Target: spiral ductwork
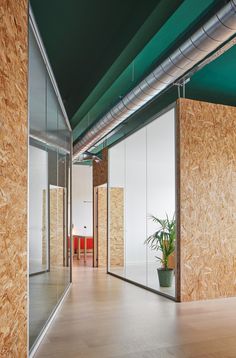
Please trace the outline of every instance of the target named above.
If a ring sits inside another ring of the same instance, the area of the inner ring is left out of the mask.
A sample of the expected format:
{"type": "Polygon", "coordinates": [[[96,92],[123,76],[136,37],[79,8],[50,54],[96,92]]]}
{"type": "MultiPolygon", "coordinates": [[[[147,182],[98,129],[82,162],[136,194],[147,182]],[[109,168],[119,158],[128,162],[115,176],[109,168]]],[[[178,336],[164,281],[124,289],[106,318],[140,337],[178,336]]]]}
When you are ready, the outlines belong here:
{"type": "Polygon", "coordinates": [[[117,104],[92,127],[78,142],[74,147],[74,153],[73,158],[74,160],[82,153],[92,146],[122,122],[169,86],[175,82],[209,54],[214,51],[231,37],[236,34],[236,0],[231,0],[213,16],[187,40],[176,50],[168,57],[151,73],[133,89],[117,104]]]}

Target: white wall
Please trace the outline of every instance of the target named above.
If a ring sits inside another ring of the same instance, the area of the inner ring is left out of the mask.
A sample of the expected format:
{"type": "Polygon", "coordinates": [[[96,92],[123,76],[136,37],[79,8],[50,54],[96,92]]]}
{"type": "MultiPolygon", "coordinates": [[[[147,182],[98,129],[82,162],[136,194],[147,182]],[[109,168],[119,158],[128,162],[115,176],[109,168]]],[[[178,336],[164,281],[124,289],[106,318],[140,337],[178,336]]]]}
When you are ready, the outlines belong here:
{"type": "Polygon", "coordinates": [[[42,240],[43,218],[43,190],[47,190],[47,152],[37,148],[30,145],[29,148],[29,195],[30,199],[29,204],[29,255],[32,266],[30,269],[30,273],[44,269],[41,264],[42,264],[42,240]]]}
{"type": "Polygon", "coordinates": [[[144,243],[145,239],[155,231],[157,227],[149,218],[151,214],[164,219],[167,213],[171,218],[175,211],[175,130],[174,109],[172,109],[126,139],[113,147],[109,151],[109,187],[125,187],[125,193],[125,261],[126,265],[133,264],[145,263],[147,258],[151,262],[156,261],[156,253],[150,250],[146,251],[144,243]]]}
{"type": "Polygon", "coordinates": [[[109,174],[108,172],[109,180],[109,186],[112,187],[119,187],[124,188],[125,178],[125,150],[126,142],[122,141],[110,149],[109,150],[108,156],[109,164],[109,174]]]}
{"type": "MultiPolygon", "coordinates": [[[[172,218],[175,211],[175,115],[174,108],[158,118],[147,126],[147,208],[147,216],[153,215],[159,218],[164,219],[167,213],[170,218],[172,218]]],[[[153,223],[150,217],[147,221],[147,237],[157,230],[157,224],[153,223]]],[[[155,256],[161,256],[148,249],[148,261],[151,262],[156,261],[155,256]]]]}
{"type": "Polygon", "coordinates": [[[125,207],[126,251],[126,264],[132,264],[146,261],[146,246],[143,244],[146,236],[146,128],[143,129],[128,137],[126,141],[126,154],[125,177],[125,207]]]}
{"type": "Polygon", "coordinates": [[[91,236],[93,235],[93,207],[92,203],[93,197],[92,167],[83,165],[73,165],[72,182],[72,222],[74,226],[73,233],[82,235],[91,236]],[[85,230],[84,226],[88,227],[85,230]]]}

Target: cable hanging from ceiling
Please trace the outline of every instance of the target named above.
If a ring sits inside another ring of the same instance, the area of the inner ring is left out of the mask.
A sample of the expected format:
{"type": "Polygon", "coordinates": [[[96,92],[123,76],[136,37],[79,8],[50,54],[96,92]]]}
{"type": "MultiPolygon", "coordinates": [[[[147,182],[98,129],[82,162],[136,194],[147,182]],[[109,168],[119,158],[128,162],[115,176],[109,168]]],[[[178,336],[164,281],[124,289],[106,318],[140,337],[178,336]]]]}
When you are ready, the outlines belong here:
{"type": "Polygon", "coordinates": [[[214,51],[236,34],[236,0],[231,0],[218,11],[184,42],[169,56],[152,72],[145,78],[125,96],[110,110],[94,125],[90,128],[80,140],[75,144],[74,149],[73,160],[77,160],[80,154],[87,150],[121,123],[141,108],[148,102],[161,93],[169,86],[174,84],[190,70],[214,51]]]}

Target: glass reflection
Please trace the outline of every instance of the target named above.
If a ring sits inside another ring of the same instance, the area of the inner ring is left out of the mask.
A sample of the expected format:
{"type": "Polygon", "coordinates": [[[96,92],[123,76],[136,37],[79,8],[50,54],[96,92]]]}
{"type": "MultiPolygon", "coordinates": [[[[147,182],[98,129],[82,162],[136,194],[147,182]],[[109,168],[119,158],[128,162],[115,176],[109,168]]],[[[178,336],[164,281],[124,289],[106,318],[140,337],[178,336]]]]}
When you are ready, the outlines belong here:
{"type": "Polygon", "coordinates": [[[126,139],[126,156],[125,199],[126,247],[126,278],[132,281],[138,282],[141,284],[146,285],[146,247],[144,244],[144,240],[146,236],[146,129],[144,128],[126,139]]]}
{"type": "MultiPolygon", "coordinates": [[[[156,221],[151,219],[150,216],[153,215],[159,219],[165,220],[167,214],[170,219],[172,219],[175,213],[175,130],[174,109],[172,109],[151,123],[147,127],[147,211],[147,238],[160,228],[160,226],[156,221]]],[[[162,262],[156,258],[158,257],[163,258],[163,253],[158,250],[151,250],[148,245],[148,261],[147,268],[148,266],[147,286],[153,289],[160,291],[169,295],[175,297],[175,280],[173,280],[171,287],[160,287],[157,271],[157,269],[162,267],[162,262]]],[[[173,254],[169,260],[170,267],[175,268],[174,256],[173,254]]]]}
{"type": "MultiPolygon", "coordinates": [[[[171,219],[175,213],[175,130],[174,109],[172,109],[126,139],[109,149],[109,232],[108,236],[109,248],[109,272],[175,298],[175,280],[167,287],[160,283],[158,275],[163,269],[163,253],[160,246],[147,244],[146,239],[160,229],[158,222],[151,221],[150,216],[154,216],[162,220],[166,219],[166,214],[171,219]],[[122,197],[117,194],[117,190],[122,190],[122,197]],[[123,261],[118,263],[120,257],[123,261]]],[[[175,249],[168,259],[168,267],[173,274],[175,270],[175,249]]],[[[164,251],[169,246],[169,237],[165,232],[164,239],[164,251]]],[[[174,236],[175,234],[175,221],[174,223],[174,236]]]]}
{"type": "Polygon", "coordinates": [[[29,76],[29,116],[30,137],[29,156],[29,273],[29,348],[33,346],[70,283],[70,263],[68,245],[68,198],[69,184],[68,177],[70,158],[70,132],[67,126],[52,85],[33,34],[30,29],[29,76]]]}
{"type": "Polygon", "coordinates": [[[126,252],[125,247],[126,243],[125,226],[125,162],[125,142],[122,142],[110,149],[109,158],[109,189],[108,200],[109,222],[109,243],[108,250],[109,258],[108,262],[110,271],[122,277],[126,277],[126,252]]]}

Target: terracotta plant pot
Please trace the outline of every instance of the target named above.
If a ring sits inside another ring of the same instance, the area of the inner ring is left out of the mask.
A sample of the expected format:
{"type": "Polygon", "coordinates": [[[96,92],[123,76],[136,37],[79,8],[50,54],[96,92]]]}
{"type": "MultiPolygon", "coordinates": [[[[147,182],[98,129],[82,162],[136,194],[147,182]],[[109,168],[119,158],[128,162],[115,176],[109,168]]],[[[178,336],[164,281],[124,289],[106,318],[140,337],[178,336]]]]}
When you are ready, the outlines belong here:
{"type": "Polygon", "coordinates": [[[157,270],[160,286],[161,287],[171,287],[172,285],[174,275],[174,271],[175,270],[171,269],[158,268],[157,270]]]}

